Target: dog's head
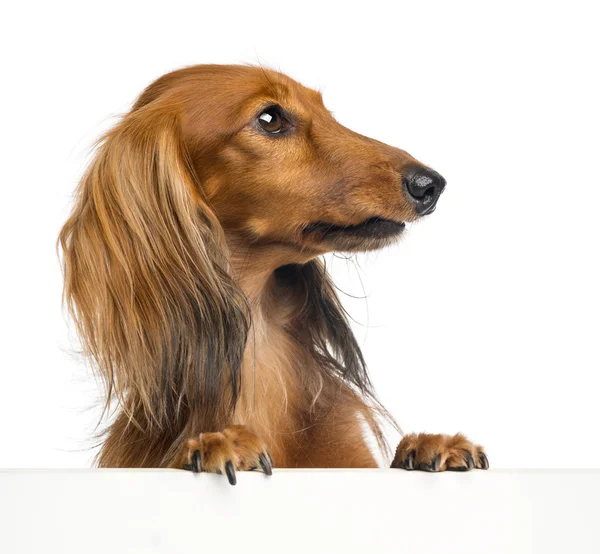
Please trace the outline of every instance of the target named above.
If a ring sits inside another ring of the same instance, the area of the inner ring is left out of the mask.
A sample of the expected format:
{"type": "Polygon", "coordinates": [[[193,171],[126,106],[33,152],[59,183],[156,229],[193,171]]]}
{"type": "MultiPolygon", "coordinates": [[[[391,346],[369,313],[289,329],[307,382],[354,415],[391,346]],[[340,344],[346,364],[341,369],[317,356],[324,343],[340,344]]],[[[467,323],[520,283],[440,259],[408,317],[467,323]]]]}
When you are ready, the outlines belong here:
{"type": "Polygon", "coordinates": [[[195,194],[203,198],[213,210],[227,233],[234,233],[254,243],[282,243],[316,255],[332,250],[352,251],[380,248],[402,233],[405,223],[432,212],[445,185],[444,179],[436,172],[424,166],[406,152],[353,132],[338,123],[324,105],[320,94],[279,73],[258,67],[234,66],[195,66],[166,75],[148,88],[138,100],[134,111],[161,104],[174,110],[180,119],[182,141],[193,170],[195,194]]]}
{"type": "Polygon", "coordinates": [[[77,202],[60,235],[65,267],[65,295],[88,354],[93,358],[111,393],[115,393],[130,418],[179,433],[178,421],[203,422],[203,428],[220,428],[238,399],[242,363],[250,321],[248,298],[232,268],[232,243],[243,243],[249,252],[268,251],[270,260],[249,254],[266,277],[282,266],[297,268],[314,300],[304,305],[307,348],[319,364],[368,393],[364,362],[330,283],[313,258],[330,250],[367,250],[383,246],[401,233],[405,223],[432,211],[444,187],[444,179],[405,152],[357,134],[340,125],[325,108],[319,94],[278,73],[254,67],[228,66],[196,66],[165,75],[147,88],[127,115],[103,138],[79,186],[77,202]]]}

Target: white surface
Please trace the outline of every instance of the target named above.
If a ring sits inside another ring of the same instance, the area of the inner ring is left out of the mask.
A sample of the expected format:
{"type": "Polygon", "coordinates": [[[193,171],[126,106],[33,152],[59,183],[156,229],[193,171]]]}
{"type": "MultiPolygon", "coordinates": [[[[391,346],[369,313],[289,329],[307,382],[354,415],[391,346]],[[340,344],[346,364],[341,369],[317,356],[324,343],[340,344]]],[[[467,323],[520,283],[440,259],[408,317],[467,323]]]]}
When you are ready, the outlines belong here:
{"type": "Polygon", "coordinates": [[[70,351],[77,346],[69,334],[60,309],[61,277],[54,244],[91,144],[156,76],[183,65],[197,63],[263,62],[323,91],[325,102],[340,122],[359,132],[403,148],[441,172],[449,182],[435,215],[410,229],[402,243],[380,253],[356,257],[363,271],[336,258],[332,269],[340,289],[362,296],[361,277],[368,295],[368,313],[364,301],[342,298],[359,324],[355,326],[380,397],[406,431],[463,432],[487,447],[493,467],[599,466],[597,400],[600,383],[599,315],[600,311],[600,167],[600,112],[598,2],[472,1],[287,2],[258,0],[237,2],[128,1],[74,2],[7,2],[2,11],[2,104],[0,234],[1,249],[0,296],[0,467],[87,467],[93,455],[85,448],[100,410],[87,410],[98,396],[93,380],[70,351]]]}
{"type": "Polygon", "coordinates": [[[35,470],[0,472],[0,551],[12,554],[54,553],[61,554],[151,553],[188,554],[192,552],[297,553],[334,553],[509,554],[598,553],[600,548],[599,508],[600,470],[507,470],[473,471],[467,474],[447,473],[437,475],[397,470],[323,470],[319,471],[277,470],[270,479],[259,473],[240,474],[237,487],[231,487],[222,476],[163,470],[35,470]]]}

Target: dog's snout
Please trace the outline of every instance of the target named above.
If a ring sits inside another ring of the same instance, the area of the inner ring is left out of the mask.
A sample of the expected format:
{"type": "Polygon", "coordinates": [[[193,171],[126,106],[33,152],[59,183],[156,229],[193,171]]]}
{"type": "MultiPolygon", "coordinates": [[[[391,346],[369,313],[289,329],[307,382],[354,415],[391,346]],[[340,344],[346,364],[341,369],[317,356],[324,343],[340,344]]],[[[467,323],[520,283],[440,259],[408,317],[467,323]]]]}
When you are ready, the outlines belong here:
{"type": "Polygon", "coordinates": [[[418,215],[426,215],[434,211],[437,202],[446,185],[446,181],[440,174],[433,170],[421,166],[419,167],[412,167],[403,171],[403,183],[410,199],[414,202],[416,211],[418,215]]]}

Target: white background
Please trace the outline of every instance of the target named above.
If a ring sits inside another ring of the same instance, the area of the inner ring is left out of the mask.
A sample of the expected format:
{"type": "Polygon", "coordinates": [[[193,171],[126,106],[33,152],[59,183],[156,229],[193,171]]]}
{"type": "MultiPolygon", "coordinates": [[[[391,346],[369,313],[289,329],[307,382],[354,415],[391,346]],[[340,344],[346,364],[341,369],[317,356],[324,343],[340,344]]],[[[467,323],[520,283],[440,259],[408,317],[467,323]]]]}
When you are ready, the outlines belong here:
{"type": "Polygon", "coordinates": [[[592,2],[370,2],[363,4],[315,2],[158,2],[14,2],[4,10],[0,45],[2,54],[0,239],[2,246],[1,296],[0,467],[86,467],[92,456],[90,436],[98,415],[98,391],[89,371],[73,352],[77,345],[61,311],[61,275],[54,244],[94,139],[128,109],[138,93],[157,76],[181,66],[198,63],[264,63],[324,92],[325,103],[345,126],[402,148],[441,172],[449,183],[435,214],[410,229],[402,243],[378,253],[330,261],[337,285],[354,296],[362,294],[362,281],[369,300],[343,300],[359,324],[355,326],[382,400],[406,431],[463,432],[486,446],[494,467],[600,467],[598,432],[600,273],[598,262],[600,184],[598,162],[600,128],[597,19],[592,2]]]}

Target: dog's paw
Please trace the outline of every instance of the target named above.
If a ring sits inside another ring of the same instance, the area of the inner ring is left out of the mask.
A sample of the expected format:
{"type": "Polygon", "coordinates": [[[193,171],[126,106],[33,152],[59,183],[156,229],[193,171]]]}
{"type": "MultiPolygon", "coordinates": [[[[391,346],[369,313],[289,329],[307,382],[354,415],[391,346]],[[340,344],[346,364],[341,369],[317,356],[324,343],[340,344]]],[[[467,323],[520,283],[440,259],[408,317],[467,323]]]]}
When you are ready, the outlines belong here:
{"type": "Polygon", "coordinates": [[[450,471],[467,471],[473,469],[489,469],[488,459],[482,447],[472,444],[463,434],[449,435],[420,433],[406,435],[399,444],[391,467],[409,470],[419,470],[431,472],[450,471]]]}
{"type": "Polygon", "coordinates": [[[261,438],[246,427],[241,425],[237,425],[226,428],[223,432],[211,433],[203,433],[195,438],[188,439],[183,445],[171,466],[176,468],[190,470],[196,473],[201,472],[211,472],[225,474],[232,485],[236,484],[236,471],[252,471],[259,467],[268,475],[272,474],[273,462],[264,442],[261,438]]]}

